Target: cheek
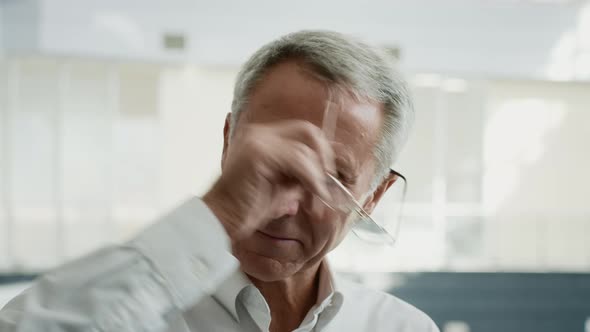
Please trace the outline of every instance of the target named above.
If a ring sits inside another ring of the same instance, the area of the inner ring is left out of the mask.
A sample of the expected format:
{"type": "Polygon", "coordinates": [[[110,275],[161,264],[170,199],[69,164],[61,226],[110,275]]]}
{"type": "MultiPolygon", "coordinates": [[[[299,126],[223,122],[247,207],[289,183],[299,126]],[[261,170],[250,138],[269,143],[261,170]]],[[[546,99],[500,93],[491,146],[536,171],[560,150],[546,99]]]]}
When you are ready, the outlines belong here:
{"type": "Polygon", "coordinates": [[[346,218],[346,216],[341,213],[336,212],[326,207],[322,217],[323,218],[313,221],[312,226],[314,242],[314,247],[322,252],[325,252],[333,249],[344,237],[350,228],[350,218],[346,218]]]}

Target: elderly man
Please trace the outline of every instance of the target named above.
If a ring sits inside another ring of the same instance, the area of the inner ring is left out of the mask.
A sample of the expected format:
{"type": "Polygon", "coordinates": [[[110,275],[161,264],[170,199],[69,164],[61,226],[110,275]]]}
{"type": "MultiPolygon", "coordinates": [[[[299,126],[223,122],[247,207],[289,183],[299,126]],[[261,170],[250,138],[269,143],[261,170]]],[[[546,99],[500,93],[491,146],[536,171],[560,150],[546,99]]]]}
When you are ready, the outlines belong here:
{"type": "Polygon", "coordinates": [[[389,167],[405,140],[412,117],[411,103],[404,83],[393,71],[387,57],[365,44],[338,33],[319,31],[304,31],[285,36],[264,46],[249,59],[237,77],[231,114],[227,116],[223,133],[224,143],[221,161],[222,175],[203,197],[189,199],[125,245],[104,249],[55,270],[38,279],[33,286],[11,302],[0,312],[0,330],[4,332],[19,331],[179,331],[437,331],[435,324],[423,313],[393,296],[334,278],[324,257],[342,241],[355,219],[330,205],[335,196],[329,178],[339,180],[370,214],[396,177],[389,173],[389,167]]]}

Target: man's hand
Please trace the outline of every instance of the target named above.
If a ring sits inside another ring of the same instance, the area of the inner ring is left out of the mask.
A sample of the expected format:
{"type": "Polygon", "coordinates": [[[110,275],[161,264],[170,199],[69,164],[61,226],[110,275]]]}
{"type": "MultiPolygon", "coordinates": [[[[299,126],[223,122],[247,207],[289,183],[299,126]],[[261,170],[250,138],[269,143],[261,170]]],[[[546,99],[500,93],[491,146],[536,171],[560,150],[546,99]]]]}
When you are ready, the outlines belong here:
{"type": "Polygon", "coordinates": [[[319,128],[306,121],[290,120],[272,124],[241,124],[230,141],[222,167],[222,175],[203,198],[205,202],[221,222],[231,239],[235,241],[247,236],[270,220],[295,211],[301,199],[302,190],[319,196],[324,199],[329,199],[329,193],[326,184],[326,172],[333,172],[335,168],[332,147],[319,128]]]}

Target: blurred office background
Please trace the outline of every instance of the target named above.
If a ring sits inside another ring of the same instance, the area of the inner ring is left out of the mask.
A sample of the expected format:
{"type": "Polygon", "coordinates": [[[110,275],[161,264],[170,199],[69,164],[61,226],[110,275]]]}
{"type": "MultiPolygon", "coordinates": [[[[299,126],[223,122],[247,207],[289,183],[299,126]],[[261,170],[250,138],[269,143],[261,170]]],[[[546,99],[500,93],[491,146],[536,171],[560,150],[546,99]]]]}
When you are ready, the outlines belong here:
{"type": "Polygon", "coordinates": [[[425,1],[228,1],[152,0],[148,1],[0,0],[0,284],[0,306],[24,286],[29,277],[101,246],[123,241],[187,196],[203,194],[219,173],[223,121],[230,107],[234,79],[241,63],[259,46],[283,34],[301,29],[332,29],[356,35],[387,48],[411,83],[418,115],[413,135],[395,168],[407,176],[409,185],[400,239],[394,248],[371,247],[351,237],[332,256],[332,266],[343,274],[391,292],[427,311],[445,332],[527,331],[590,331],[590,5],[590,1],[561,0],[425,1]]]}

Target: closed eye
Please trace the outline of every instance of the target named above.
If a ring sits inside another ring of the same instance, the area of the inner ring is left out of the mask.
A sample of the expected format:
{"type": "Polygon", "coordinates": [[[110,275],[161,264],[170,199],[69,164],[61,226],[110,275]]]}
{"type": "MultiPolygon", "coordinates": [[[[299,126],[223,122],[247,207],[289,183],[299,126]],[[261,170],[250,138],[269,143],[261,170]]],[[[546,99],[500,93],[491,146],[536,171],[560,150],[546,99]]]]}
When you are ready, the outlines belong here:
{"type": "Polygon", "coordinates": [[[338,180],[345,186],[349,188],[353,186],[356,182],[356,178],[349,175],[341,171],[338,171],[337,174],[338,180]]]}

